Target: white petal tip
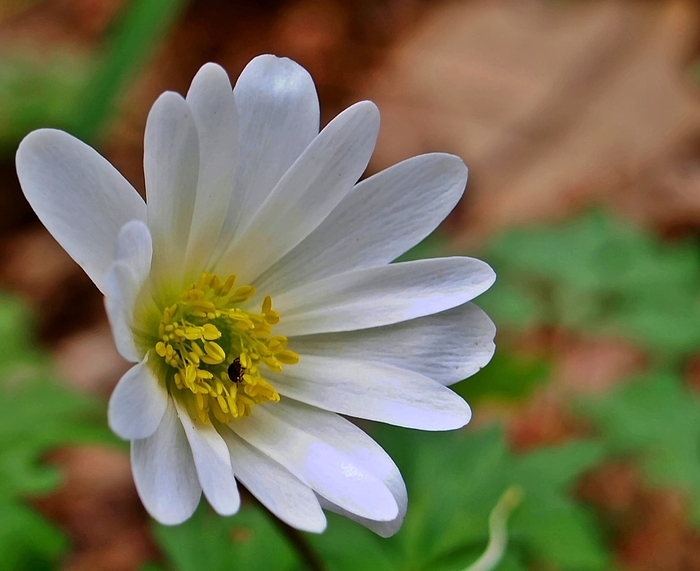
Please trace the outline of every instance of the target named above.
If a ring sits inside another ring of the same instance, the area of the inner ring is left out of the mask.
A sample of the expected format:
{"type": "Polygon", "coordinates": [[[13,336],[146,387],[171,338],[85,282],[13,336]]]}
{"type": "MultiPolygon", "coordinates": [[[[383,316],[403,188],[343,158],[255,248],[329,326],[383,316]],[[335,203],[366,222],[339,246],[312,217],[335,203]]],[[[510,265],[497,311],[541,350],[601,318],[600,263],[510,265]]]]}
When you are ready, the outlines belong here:
{"type": "Polygon", "coordinates": [[[129,430],[128,427],[122,425],[119,421],[115,419],[115,415],[113,411],[113,407],[109,406],[108,409],[108,427],[116,436],[122,440],[127,441],[135,440],[137,438],[132,431],[129,430]]]}
{"type": "Polygon", "coordinates": [[[240,509],[240,501],[222,502],[220,499],[216,506],[212,505],[213,509],[220,515],[225,517],[230,516],[237,514],[240,509]]]}
{"type": "Polygon", "coordinates": [[[207,91],[212,92],[219,88],[231,91],[232,89],[228,74],[224,68],[218,64],[210,62],[203,65],[198,71],[192,80],[191,85],[186,98],[188,102],[194,97],[201,96],[201,92],[207,91]]]}
{"type": "Polygon", "coordinates": [[[487,291],[495,282],[497,278],[497,274],[489,264],[481,260],[470,258],[468,258],[470,264],[473,264],[474,277],[470,279],[469,287],[473,290],[468,301],[470,301],[487,291]]]}
{"type": "Polygon", "coordinates": [[[111,430],[122,439],[129,440],[143,439],[152,436],[159,427],[167,406],[167,395],[149,369],[146,358],[143,362],[135,365],[123,375],[114,390],[108,404],[108,424],[111,430]]]}
{"type": "Polygon", "coordinates": [[[375,521],[382,522],[389,522],[395,520],[399,512],[398,506],[392,495],[392,502],[382,502],[378,504],[373,512],[363,516],[375,521]]]}
{"type": "Polygon", "coordinates": [[[298,70],[303,70],[304,74],[308,74],[306,69],[295,61],[287,57],[282,57],[271,54],[262,54],[252,59],[245,67],[256,68],[264,66],[268,68],[275,67],[279,70],[283,70],[284,68],[298,70]]]}
{"type": "Polygon", "coordinates": [[[214,62],[208,62],[202,65],[195,76],[195,78],[201,75],[207,74],[212,76],[216,75],[220,77],[223,73],[228,79],[228,75],[225,69],[220,65],[214,62]]]}
{"type": "Polygon", "coordinates": [[[193,515],[194,511],[190,514],[176,513],[171,514],[165,513],[156,514],[151,512],[147,507],[146,509],[150,516],[159,523],[163,525],[170,526],[174,526],[179,525],[185,522],[193,515]]]}
{"type": "Polygon", "coordinates": [[[264,78],[266,82],[273,91],[315,90],[312,77],[306,69],[296,62],[286,57],[280,57],[270,54],[264,54],[256,57],[248,63],[238,80],[239,83],[244,82],[253,77],[264,78]]]}
{"type": "Polygon", "coordinates": [[[321,534],[322,533],[327,529],[327,519],[326,521],[324,517],[324,520],[322,524],[314,527],[309,527],[302,530],[311,533],[321,534]]]}
{"type": "Polygon", "coordinates": [[[314,518],[313,520],[303,521],[288,521],[287,523],[298,530],[310,533],[319,534],[323,533],[327,527],[327,520],[321,511],[320,518],[314,518]]]}
{"type": "MultiPolygon", "coordinates": [[[[46,153],[53,147],[60,146],[68,140],[73,140],[78,141],[73,136],[61,130],[49,128],[42,128],[33,131],[26,135],[20,143],[15,155],[15,163],[18,176],[23,190],[27,195],[27,188],[25,185],[25,177],[33,175],[32,171],[45,160],[48,155],[46,153]]],[[[32,204],[32,195],[28,195],[27,198],[32,204]]]]}
{"type": "Polygon", "coordinates": [[[371,120],[377,123],[377,127],[380,119],[380,113],[379,109],[375,103],[371,101],[367,100],[363,100],[351,106],[349,109],[353,109],[356,113],[360,113],[366,116],[368,120],[371,120]]]}
{"type": "Polygon", "coordinates": [[[472,416],[472,412],[470,407],[466,401],[456,394],[454,394],[453,402],[451,404],[449,412],[446,411],[440,418],[436,419],[434,426],[424,426],[422,430],[437,431],[445,431],[461,429],[471,421],[472,416]]]}
{"type": "Polygon", "coordinates": [[[66,137],[74,138],[71,135],[62,130],[51,128],[41,128],[32,131],[25,136],[18,147],[18,154],[22,149],[26,149],[37,143],[43,143],[57,138],[66,137]]]}
{"type": "Polygon", "coordinates": [[[472,417],[472,412],[468,403],[457,394],[444,388],[444,392],[439,401],[434,401],[421,408],[414,408],[410,410],[401,411],[394,415],[396,420],[389,423],[407,428],[435,432],[461,429],[469,423],[472,417]]]}

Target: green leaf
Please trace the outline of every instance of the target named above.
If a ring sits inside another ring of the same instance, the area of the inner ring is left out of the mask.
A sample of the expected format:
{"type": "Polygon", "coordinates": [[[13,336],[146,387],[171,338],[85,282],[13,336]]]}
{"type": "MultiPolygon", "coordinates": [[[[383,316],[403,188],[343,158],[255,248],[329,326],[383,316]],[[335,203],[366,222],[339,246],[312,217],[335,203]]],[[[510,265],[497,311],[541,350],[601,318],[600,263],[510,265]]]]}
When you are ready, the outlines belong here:
{"type": "Polygon", "coordinates": [[[480,304],[500,325],[517,330],[537,324],[552,325],[598,335],[623,336],[639,344],[663,359],[676,361],[695,350],[700,343],[700,329],[696,325],[700,320],[700,264],[693,245],[688,243],[666,244],[652,236],[622,221],[600,213],[593,213],[558,225],[511,230],[492,242],[483,256],[496,270],[499,278],[492,289],[480,298],[480,304]]]}
{"type": "Polygon", "coordinates": [[[328,512],[328,528],[322,535],[314,536],[309,535],[309,540],[320,556],[329,571],[341,571],[358,569],[370,569],[374,571],[395,571],[397,568],[391,553],[387,553],[386,541],[367,529],[348,519],[328,512]]]}
{"type": "Polygon", "coordinates": [[[610,394],[582,403],[581,407],[602,433],[612,453],[620,455],[633,455],[651,482],[660,486],[678,488],[684,491],[693,503],[693,516],[696,525],[700,526],[700,399],[684,386],[681,380],[670,374],[661,372],[645,376],[632,381],[610,394]]]}
{"type": "Polygon", "coordinates": [[[483,369],[471,377],[451,387],[472,405],[485,401],[520,401],[529,396],[535,388],[548,380],[550,369],[549,365],[543,361],[530,357],[515,355],[500,350],[496,352],[491,362],[483,369]]]}
{"type": "Polygon", "coordinates": [[[517,330],[526,329],[547,321],[546,310],[537,298],[515,281],[509,281],[508,275],[501,275],[501,268],[496,265],[497,277],[496,283],[486,292],[477,298],[477,303],[489,316],[496,317],[499,325],[517,330]]]}
{"type": "Polygon", "coordinates": [[[515,485],[524,492],[522,504],[512,513],[508,551],[498,570],[523,569],[536,562],[555,565],[562,570],[604,570],[610,559],[589,512],[569,496],[568,490],[580,475],[601,459],[602,449],[596,443],[580,442],[520,456],[509,452],[500,428],[433,434],[383,427],[377,438],[396,459],[408,486],[410,502],[407,518],[398,534],[390,539],[381,539],[355,524],[337,517],[329,517],[329,528],[324,534],[309,538],[331,570],[365,569],[418,571],[427,570],[461,571],[477,559],[487,544],[489,514],[505,490],[515,485]]]}
{"type": "Polygon", "coordinates": [[[115,26],[100,63],[85,89],[84,96],[81,100],[71,130],[77,136],[85,140],[94,140],[99,133],[105,121],[113,111],[116,99],[123,93],[125,87],[153,52],[187,4],[187,0],[132,0],[115,26]]]}
{"type": "Polygon", "coordinates": [[[0,571],[37,571],[54,569],[54,563],[68,546],[62,533],[39,515],[27,507],[16,502],[8,502],[0,500],[0,549],[2,553],[0,560],[0,571]]]}
{"type": "Polygon", "coordinates": [[[7,296],[0,296],[0,514],[0,571],[51,569],[67,546],[61,532],[32,510],[26,499],[49,492],[58,484],[60,477],[56,470],[43,464],[42,459],[47,451],[59,445],[97,439],[112,440],[106,429],[96,427],[104,425],[104,408],[96,403],[77,394],[53,382],[46,358],[28,344],[29,323],[26,309],[18,302],[7,296]]]}
{"type": "Polygon", "coordinates": [[[244,508],[235,517],[223,518],[212,512],[203,501],[194,516],[182,525],[172,527],[154,524],[154,534],[170,563],[170,568],[179,571],[228,571],[233,568],[246,569],[268,569],[278,571],[292,571],[302,569],[296,554],[267,515],[260,510],[253,507],[244,508]]]}
{"type": "Polygon", "coordinates": [[[449,255],[447,246],[448,242],[447,236],[439,233],[433,233],[418,244],[395,260],[395,262],[403,262],[437,257],[449,255]]]}
{"type": "MultiPolygon", "coordinates": [[[[579,476],[601,459],[602,448],[593,442],[578,442],[525,455],[514,455],[509,451],[501,430],[496,427],[452,433],[424,433],[382,426],[376,437],[395,458],[403,473],[409,490],[410,503],[408,515],[401,530],[393,538],[383,539],[356,523],[328,513],[329,528],[320,535],[303,534],[329,571],[353,571],[359,569],[378,571],[462,571],[481,556],[489,540],[489,516],[505,492],[514,486],[524,495],[510,518],[508,548],[497,571],[523,571],[535,565],[554,566],[562,571],[594,571],[606,569],[610,560],[588,511],[570,496],[569,491],[579,476]]],[[[202,504],[192,519],[177,527],[154,525],[155,536],[168,560],[165,569],[176,571],[222,571],[230,569],[233,561],[241,568],[293,570],[305,568],[291,541],[255,506],[246,507],[237,515],[227,519],[219,517],[202,504]]]]}
{"type": "Polygon", "coordinates": [[[6,49],[0,56],[0,154],[13,153],[22,137],[34,128],[51,127],[63,129],[86,141],[95,141],[114,111],[118,100],[164,38],[187,4],[187,0],[130,0],[113,26],[104,46],[95,53],[87,53],[68,48],[60,48],[47,57],[44,49],[27,45],[20,50],[6,49]]]}
{"type": "Polygon", "coordinates": [[[67,128],[75,115],[75,103],[84,91],[92,68],[92,60],[87,56],[66,51],[54,53],[48,57],[44,53],[42,58],[33,57],[31,51],[5,54],[0,61],[0,154],[9,155],[15,151],[19,142],[30,130],[40,127],[52,127],[67,128]]]}
{"type": "Polygon", "coordinates": [[[600,461],[603,451],[600,445],[590,442],[574,442],[561,447],[538,450],[519,459],[512,470],[513,477],[523,489],[527,500],[522,509],[514,514],[511,527],[513,534],[527,539],[527,544],[542,560],[556,564],[560,569],[603,569],[609,558],[602,547],[595,521],[590,513],[567,497],[566,492],[574,483],[579,475],[600,461]]]}

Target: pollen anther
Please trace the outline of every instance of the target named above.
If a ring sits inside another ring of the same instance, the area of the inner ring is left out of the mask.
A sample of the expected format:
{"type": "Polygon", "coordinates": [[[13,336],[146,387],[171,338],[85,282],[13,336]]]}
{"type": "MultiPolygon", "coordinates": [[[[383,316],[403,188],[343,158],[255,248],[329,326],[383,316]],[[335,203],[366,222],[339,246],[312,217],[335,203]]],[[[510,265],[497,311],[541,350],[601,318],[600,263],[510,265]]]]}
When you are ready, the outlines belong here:
{"type": "Polygon", "coordinates": [[[271,336],[273,325],[279,322],[279,313],[272,309],[271,296],[264,297],[260,313],[239,307],[255,295],[255,288],[251,286],[240,286],[234,289],[235,278],[232,274],[225,281],[213,274],[204,273],[198,281],[185,290],[178,301],[165,309],[158,327],[158,335],[154,350],[167,366],[166,381],[171,395],[185,405],[192,416],[208,424],[213,418],[224,424],[251,414],[254,405],[266,402],[278,402],[280,397],[272,385],[261,376],[260,364],[272,372],[280,372],[284,366],[298,363],[299,355],[287,349],[287,338],[282,336],[271,336]]]}

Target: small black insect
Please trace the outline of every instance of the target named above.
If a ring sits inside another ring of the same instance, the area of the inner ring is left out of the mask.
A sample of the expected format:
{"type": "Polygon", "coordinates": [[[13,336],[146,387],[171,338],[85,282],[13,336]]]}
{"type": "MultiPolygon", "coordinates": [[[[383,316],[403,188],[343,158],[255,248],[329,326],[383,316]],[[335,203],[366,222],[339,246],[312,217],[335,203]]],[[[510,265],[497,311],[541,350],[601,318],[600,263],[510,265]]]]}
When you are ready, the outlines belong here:
{"type": "Polygon", "coordinates": [[[241,366],[240,359],[237,356],[229,366],[227,372],[230,380],[238,384],[242,381],[245,370],[246,369],[241,366]]]}

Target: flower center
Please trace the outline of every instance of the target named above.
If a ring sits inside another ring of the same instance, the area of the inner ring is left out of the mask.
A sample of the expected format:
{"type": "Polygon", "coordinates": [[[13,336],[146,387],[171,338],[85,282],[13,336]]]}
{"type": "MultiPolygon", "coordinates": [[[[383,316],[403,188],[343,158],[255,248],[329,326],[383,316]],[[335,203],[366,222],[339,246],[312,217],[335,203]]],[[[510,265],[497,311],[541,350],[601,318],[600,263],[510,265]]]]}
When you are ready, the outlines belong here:
{"type": "Polygon", "coordinates": [[[239,307],[254,296],[255,290],[251,285],[234,288],[235,276],[231,275],[224,282],[216,275],[204,273],[199,281],[185,290],[178,301],[164,310],[159,325],[159,340],[155,345],[155,351],[165,365],[167,386],[170,394],[185,406],[193,417],[207,423],[211,422],[211,416],[223,423],[251,414],[253,405],[271,401],[279,402],[279,395],[273,387],[262,375],[261,365],[273,372],[281,372],[283,364],[292,365],[298,362],[299,356],[286,348],[288,338],[281,336],[272,336],[272,328],[280,319],[279,314],[273,310],[271,297],[266,295],[259,313],[249,311],[239,307]]]}

